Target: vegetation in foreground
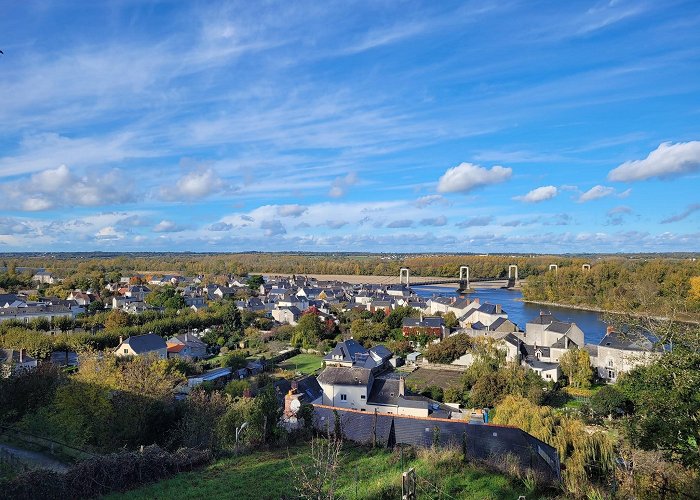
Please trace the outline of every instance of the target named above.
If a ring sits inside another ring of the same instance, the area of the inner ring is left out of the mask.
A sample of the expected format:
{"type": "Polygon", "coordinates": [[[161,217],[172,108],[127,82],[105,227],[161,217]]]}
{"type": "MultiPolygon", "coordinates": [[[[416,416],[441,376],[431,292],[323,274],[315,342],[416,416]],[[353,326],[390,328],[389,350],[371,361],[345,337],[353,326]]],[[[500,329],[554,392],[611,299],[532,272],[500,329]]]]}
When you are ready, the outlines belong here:
{"type": "MultiPolygon", "coordinates": [[[[401,453],[355,446],[345,443],[342,448],[334,494],[335,498],[356,498],[375,499],[400,497],[402,471],[414,466],[418,478],[420,498],[516,498],[525,493],[530,498],[537,498],[533,493],[534,485],[526,481],[511,480],[502,474],[464,463],[460,452],[453,450],[436,451],[432,450],[405,451],[402,465],[401,453]]],[[[184,473],[158,483],[125,493],[112,495],[108,499],[161,499],[216,498],[260,499],[267,498],[298,498],[299,493],[295,489],[296,468],[310,461],[311,445],[305,444],[286,449],[253,452],[249,454],[221,460],[203,470],[184,473]]]]}

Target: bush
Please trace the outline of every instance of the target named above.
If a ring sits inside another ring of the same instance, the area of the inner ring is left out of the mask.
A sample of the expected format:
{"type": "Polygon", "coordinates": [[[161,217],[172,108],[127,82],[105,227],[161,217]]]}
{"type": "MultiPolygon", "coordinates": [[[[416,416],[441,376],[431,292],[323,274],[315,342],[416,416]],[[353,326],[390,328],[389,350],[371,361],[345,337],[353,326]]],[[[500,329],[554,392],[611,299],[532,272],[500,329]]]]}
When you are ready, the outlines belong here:
{"type": "Polygon", "coordinates": [[[33,470],[19,475],[12,479],[0,482],[0,489],[3,497],[21,500],[31,500],[37,498],[55,500],[92,498],[120,491],[126,491],[148,483],[159,481],[184,471],[194,470],[211,462],[213,456],[209,450],[199,450],[184,448],[172,453],[154,445],[144,448],[142,452],[123,452],[96,457],[79,463],[64,473],[45,470],[33,470]]]}

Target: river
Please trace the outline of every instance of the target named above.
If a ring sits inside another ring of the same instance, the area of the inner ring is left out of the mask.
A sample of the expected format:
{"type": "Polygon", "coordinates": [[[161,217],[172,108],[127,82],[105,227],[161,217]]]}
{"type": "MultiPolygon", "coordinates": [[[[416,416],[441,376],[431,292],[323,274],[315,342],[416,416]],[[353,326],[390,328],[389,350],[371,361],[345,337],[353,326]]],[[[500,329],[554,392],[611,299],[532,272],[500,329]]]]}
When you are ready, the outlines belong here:
{"type": "MultiPolygon", "coordinates": [[[[585,335],[585,343],[590,344],[598,344],[605,335],[607,324],[601,320],[601,313],[583,310],[526,303],[522,301],[522,294],[519,290],[499,289],[476,289],[468,295],[472,298],[479,298],[481,303],[501,304],[509,319],[518,325],[523,330],[526,323],[539,315],[540,311],[548,311],[561,321],[576,323],[585,335]]],[[[411,287],[414,292],[423,298],[429,298],[435,295],[442,296],[455,297],[459,295],[456,288],[447,286],[420,286],[418,287],[411,287]]]]}

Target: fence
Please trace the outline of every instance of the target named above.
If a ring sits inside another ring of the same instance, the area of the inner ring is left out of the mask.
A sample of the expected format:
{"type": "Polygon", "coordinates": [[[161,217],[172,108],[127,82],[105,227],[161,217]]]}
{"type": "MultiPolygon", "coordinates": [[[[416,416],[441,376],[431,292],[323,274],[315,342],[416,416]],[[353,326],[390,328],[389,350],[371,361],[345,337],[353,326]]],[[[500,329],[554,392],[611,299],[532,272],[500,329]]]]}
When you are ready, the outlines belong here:
{"type": "Polygon", "coordinates": [[[67,444],[48,438],[43,437],[8,426],[0,425],[0,433],[8,438],[12,440],[20,441],[27,444],[35,446],[53,455],[61,456],[73,461],[82,460],[96,456],[95,454],[67,444]]]}
{"type": "Polygon", "coordinates": [[[315,414],[314,425],[318,430],[335,429],[336,411],[339,418],[343,436],[347,439],[360,443],[392,447],[396,444],[406,444],[419,447],[428,447],[434,445],[464,447],[468,457],[489,461],[493,461],[506,454],[514,456],[522,467],[527,467],[539,472],[552,481],[561,480],[559,456],[556,449],[522,430],[514,427],[490,425],[476,425],[460,420],[426,418],[398,415],[365,412],[336,408],[324,405],[314,405],[315,414]]]}

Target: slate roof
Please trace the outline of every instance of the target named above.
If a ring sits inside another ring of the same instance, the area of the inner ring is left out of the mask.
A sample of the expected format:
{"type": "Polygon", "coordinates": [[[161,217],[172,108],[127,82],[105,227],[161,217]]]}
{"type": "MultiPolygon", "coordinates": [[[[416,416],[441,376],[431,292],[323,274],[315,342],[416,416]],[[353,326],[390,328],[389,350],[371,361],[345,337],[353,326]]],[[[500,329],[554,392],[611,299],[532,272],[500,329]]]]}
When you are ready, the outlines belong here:
{"type": "Polygon", "coordinates": [[[420,318],[404,318],[402,321],[402,326],[407,327],[417,327],[438,328],[444,326],[444,322],[443,318],[439,317],[425,317],[421,320],[420,318]]]}
{"type": "Polygon", "coordinates": [[[371,390],[367,400],[368,404],[393,405],[415,408],[427,408],[430,403],[426,400],[400,396],[399,391],[399,387],[400,381],[395,379],[375,379],[371,390]]]}
{"type": "Polygon", "coordinates": [[[655,348],[653,342],[640,334],[629,334],[613,331],[606,334],[604,338],[600,341],[599,346],[615,349],[637,351],[660,351],[660,348],[655,348]]]}
{"type": "Polygon", "coordinates": [[[554,363],[541,361],[534,359],[527,362],[533,368],[547,371],[549,370],[556,369],[559,365],[558,363],[554,363]]]}
{"type": "Polygon", "coordinates": [[[371,374],[371,370],[367,368],[343,367],[326,367],[319,375],[317,379],[320,384],[335,385],[367,385],[371,374]]]}
{"type": "Polygon", "coordinates": [[[167,347],[165,340],[158,335],[152,334],[145,334],[143,335],[131,336],[123,342],[128,345],[138,354],[146,353],[152,351],[162,349],[166,349],[167,347]]]}
{"type": "Polygon", "coordinates": [[[494,315],[495,314],[505,314],[507,313],[503,310],[497,313],[497,305],[488,303],[484,303],[477,309],[482,313],[494,315]]]}
{"type": "Polygon", "coordinates": [[[353,361],[356,357],[356,354],[367,354],[368,351],[356,341],[352,339],[349,339],[345,341],[337,343],[336,345],[323,359],[327,361],[333,361],[335,356],[342,356],[342,361],[347,362],[353,361]]]}
{"type": "Polygon", "coordinates": [[[372,347],[369,351],[377,356],[382,359],[387,359],[391,358],[393,354],[389,349],[382,345],[377,345],[372,347]]]}
{"type": "Polygon", "coordinates": [[[557,333],[565,334],[572,328],[573,324],[556,320],[550,323],[545,329],[547,331],[551,331],[557,333]]]}
{"type": "Polygon", "coordinates": [[[558,339],[555,343],[551,345],[551,347],[556,348],[560,348],[565,349],[567,348],[566,343],[566,341],[567,337],[569,341],[569,345],[568,348],[575,347],[579,347],[577,343],[570,338],[566,336],[562,336],[562,337],[558,339]]]}
{"type": "Polygon", "coordinates": [[[551,323],[555,321],[560,321],[550,313],[541,312],[538,316],[529,321],[528,323],[546,325],[551,323]]]}
{"type": "Polygon", "coordinates": [[[505,323],[509,321],[507,318],[499,317],[489,326],[490,331],[491,330],[495,330],[505,323]]]}

